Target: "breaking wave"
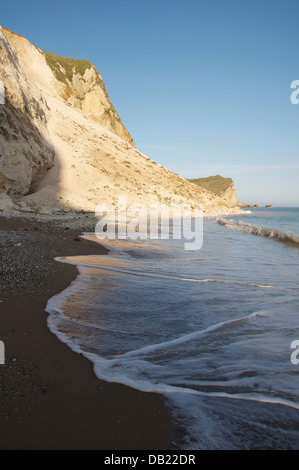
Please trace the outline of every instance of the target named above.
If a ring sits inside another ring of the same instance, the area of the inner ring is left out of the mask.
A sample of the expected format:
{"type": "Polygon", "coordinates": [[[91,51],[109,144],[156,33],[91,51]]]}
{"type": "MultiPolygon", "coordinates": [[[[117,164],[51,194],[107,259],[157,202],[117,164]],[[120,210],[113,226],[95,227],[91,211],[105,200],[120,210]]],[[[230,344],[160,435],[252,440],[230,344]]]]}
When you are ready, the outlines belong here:
{"type": "Polygon", "coordinates": [[[271,239],[289,245],[299,248],[299,237],[296,236],[290,233],[286,233],[282,231],[275,229],[271,229],[247,223],[242,221],[238,221],[231,219],[220,218],[216,218],[217,223],[228,228],[237,230],[242,232],[259,236],[271,239]]]}
{"type": "MultiPolygon", "coordinates": [[[[77,265],[80,274],[66,291],[49,300],[47,307],[49,328],[61,341],[93,363],[95,375],[100,379],[125,385],[142,391],[162,394],[173,419],[173,449],[297,449],[299,445],[299,405],[298,386],[299,368],[291,362],[292,342],[299,337],[298,314],[298,278],[299,274],[298,251],[279,243],[263,242],[262,238],[246,237],[241,232],[258,235],[294,246],[299,246],[298,231],[297,209],[266,212],[257,212],[244,222],[237,218],[222,218],[205,221],[205,239],[202,249],[197,252],[185,251],[180,241],[167,240],[113,241],[107,243],[109,256],[83,256],[68,258],[56,258],[58,262],[77,265]],[[277,228],[272,231],[264,226],[277,228]]],[[[90,233],[88,239],[96,239],[90,233]]]]}

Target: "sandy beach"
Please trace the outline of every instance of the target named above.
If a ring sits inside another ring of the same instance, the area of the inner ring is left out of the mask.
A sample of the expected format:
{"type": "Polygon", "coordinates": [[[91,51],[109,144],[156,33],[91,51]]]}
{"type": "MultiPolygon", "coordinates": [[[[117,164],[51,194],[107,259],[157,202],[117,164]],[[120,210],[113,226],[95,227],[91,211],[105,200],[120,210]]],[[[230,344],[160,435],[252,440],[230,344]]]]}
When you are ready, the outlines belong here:
{"type": "Polygon", "coordinates": [[[172,433],[170,417],[161,396],[137,391],[121,385],[103,382],[96,378],[90,362],[61,343],[48,329],[45,307],[49,298],[65,289],[77,276],[77,267],[55,262],[53,257],[95,254],[105,255],[107,251],[101,245],[77,239],[81,231],[70,229],[65,225],[59,227],[29,219],[13,219],[0,217],[1,282],[0,299],[0,313],[1,319],[0,340],[6,344],[6,364],[0,366],[0,420],[2,424],[0,430],[0,449],[91,449],[108,450],[169,449],[172,433]]]}

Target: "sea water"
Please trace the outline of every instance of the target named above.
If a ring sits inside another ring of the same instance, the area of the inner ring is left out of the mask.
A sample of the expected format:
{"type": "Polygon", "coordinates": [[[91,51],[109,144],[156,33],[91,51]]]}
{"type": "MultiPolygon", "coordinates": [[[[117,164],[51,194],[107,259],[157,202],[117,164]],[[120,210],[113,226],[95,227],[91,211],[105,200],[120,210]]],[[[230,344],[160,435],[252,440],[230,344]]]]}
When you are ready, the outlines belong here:
{"type": "MultiPolygon", "coordinates": [[[[181,240],[108,240],[102,243],[110,249],[109,256],[89,256],[58,259],[78,266],[80,274],[68,289],[49,301],[47,309],[49,313],[48,324],[52,331],[75,351],[82,353],[93,362],[95,374],[101,379],[125,384],[140,390],[163,394],[172,415],[175,428],[172,447],[178,449],[299,449],[299,366],[291,362],[292,343],[299,339],[299,208],[257,209],[243,216],[208,219],[204,221],[203,247],[196,251],[186,251],[181,240]]],[[[90,239],[97,240],[93,234],[85,234],[90,239]]]]}

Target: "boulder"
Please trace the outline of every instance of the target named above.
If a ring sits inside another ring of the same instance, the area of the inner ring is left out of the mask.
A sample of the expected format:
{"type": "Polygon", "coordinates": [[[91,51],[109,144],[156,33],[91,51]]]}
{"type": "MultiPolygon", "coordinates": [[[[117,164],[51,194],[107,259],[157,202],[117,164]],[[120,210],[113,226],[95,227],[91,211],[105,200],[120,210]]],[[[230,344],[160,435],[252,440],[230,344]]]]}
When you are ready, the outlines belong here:
{"type": "Polygon", "coordinates": [[[10,197],[7,194],[3,193],[1,194],[0,195],[0,211],[5,212],[10,212],[13,210],[14,206],[14,204],[10,197]]]}

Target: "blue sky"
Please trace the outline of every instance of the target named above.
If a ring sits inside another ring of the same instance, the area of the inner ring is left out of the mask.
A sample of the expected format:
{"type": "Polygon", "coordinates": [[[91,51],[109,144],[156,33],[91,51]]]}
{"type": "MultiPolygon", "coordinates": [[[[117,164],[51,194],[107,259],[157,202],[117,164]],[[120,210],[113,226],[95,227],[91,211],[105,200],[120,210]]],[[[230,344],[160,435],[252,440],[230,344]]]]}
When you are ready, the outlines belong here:
{"type": "Polygon", "coordinates": [[[216,174],[232,177],[236,184],[239,200],[249,203],[299,206],[299,105],[290,104],[291,82],[299,79],[298,41],[299,37],[299,0],[121,0],[52,1],[48,2],[11,0],[1,4],[0,24],[24,36],[41,48],[60,55],[91,60],[96,65],[102,75],[113,103],[139,150],[168,168],[188,178],[203,177],[216,174]]]}

